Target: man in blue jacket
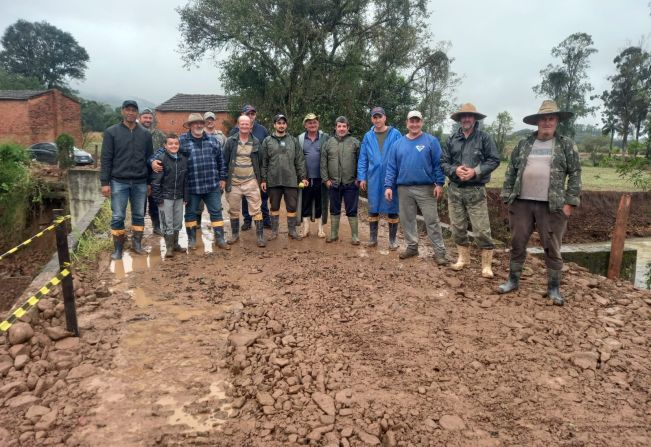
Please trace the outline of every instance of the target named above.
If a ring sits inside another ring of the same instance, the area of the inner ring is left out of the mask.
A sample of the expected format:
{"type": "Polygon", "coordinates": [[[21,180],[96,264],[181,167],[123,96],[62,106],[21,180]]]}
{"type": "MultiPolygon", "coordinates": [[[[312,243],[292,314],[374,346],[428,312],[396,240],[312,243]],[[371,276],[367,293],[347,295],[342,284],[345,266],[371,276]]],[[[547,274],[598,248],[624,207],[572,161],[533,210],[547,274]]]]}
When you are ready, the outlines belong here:
{"type": "Polygon", "coordinates": [[[448,261],[437,210],[437,201],[442,197],[445,178],[440,164],[441,148],[437,139],[433,136],[422,131],[423,121],[422,114],[418,111],[409,111],[407,118],[408,133],[394,144],[389,157],[384,185],[385,189],[385,199],[390,202],[393,198],[393,189],[397,184],[400,201],[400,217],[407,246],[405,250],[399,254],[399,258],[404,259],[418,255],[418,238],[416,218],[417,214],[417,207],[421,209],[428,235],[434,247],[434,257],[438,265],[447,265],[448,261]]]}
{"type": "Polygon", "coordinates": [[[357,179],[362,190],[367,192],[368,204],[368,216],[370,235],[370,239],[366,246],[373,247],[377,246],[377,239],[380,214],[387,214],[387,219],[389,226],[389,249],[394,250],[398,249],[397,233],[399,218],[398,196],[395,188],[392,194],[392,200],[387,202],[384,198],[384,183],[389,151],[394,142],[402,137],[399,131],[393,127],[387,125],[386,113],[382,107],[375,107],[371,111],[372,128],[367,132],[362,140],[357,169],[357,179]]]}

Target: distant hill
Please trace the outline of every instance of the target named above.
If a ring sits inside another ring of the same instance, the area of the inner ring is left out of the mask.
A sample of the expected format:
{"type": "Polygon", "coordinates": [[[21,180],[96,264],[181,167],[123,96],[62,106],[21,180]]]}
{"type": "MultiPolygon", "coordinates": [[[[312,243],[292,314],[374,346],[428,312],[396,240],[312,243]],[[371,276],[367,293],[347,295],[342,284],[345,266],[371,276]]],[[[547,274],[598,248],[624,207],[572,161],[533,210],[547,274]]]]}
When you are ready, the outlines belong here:
{"type": "Polygon", "coordinates": [[[136,100],[138,104],[140,109],[149,108],[153,108],[158,104],[143,98],[131,96],[120,96],[113,94],[97,94],[88,92],[80,91],[78,95],[85,99],[92,100],[110,105],[112,107],[120,107],[122,103],[125,99],[131,99],[136,100]]]}

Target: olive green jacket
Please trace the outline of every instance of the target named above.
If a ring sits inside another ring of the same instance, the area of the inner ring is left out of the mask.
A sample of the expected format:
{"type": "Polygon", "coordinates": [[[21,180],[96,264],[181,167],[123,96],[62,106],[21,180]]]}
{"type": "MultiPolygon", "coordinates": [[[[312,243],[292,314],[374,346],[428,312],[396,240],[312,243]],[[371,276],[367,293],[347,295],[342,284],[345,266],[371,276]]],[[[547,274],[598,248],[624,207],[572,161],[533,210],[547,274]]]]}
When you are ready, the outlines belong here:
{"type": "Polygon", "coordinates": [[[341,185],[346,185],[354,183],[357,177],[357,167],[360,150],[360,141],[349,135],[342,138],[336,135],[330,137],[321,149],[321,162],[320,167],[321,173],[321,177],[324,182],[330,180],[341,185]]]}
{"type": "MultiPolygon", "coordinates": [[[[551,175],[548,194],[549,211],[553,212],[561,210],[565,204],[576,206],[580,205],[581,181],[581,168],[579,155],[572,140],[556,134],[554,143],[550,174],[551,175]]],[[[530,153],[538,132],[534,132],[531,136],[520,141],[512,153],[506,171],[501,197],[505,203],[511,203],[520,195],[522,184],[522,176],[530,153]]]]}
{"type": "Polygon", "coordinates": [[[306,179],[306,168],[303,150],[293,136],[286,134],[282,137],[273,134],[266,137],[262,143],[261,150],[262,154],[262,167],[261,171],[262,181],[267,183],[267,187],[292,187],[297,188],[299,181],[306,179]]]}

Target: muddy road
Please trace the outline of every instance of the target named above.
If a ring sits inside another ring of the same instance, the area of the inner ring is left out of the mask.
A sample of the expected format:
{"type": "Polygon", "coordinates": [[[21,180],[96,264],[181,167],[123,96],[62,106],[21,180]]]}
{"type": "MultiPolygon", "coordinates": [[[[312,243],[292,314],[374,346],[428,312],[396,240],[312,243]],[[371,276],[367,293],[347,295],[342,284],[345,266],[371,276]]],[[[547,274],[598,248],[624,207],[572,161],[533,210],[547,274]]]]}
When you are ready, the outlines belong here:
{"type": "MultiPolygon", "coordinates": [[[[379,248],[351,247],[347,223],[342,218],[342,241],[327,245],[314,234],[302,242],[288,241],[286,231],[264,249],[257,248],[250,230],[230,251],[211,250],[209,234],[196,252],[161,261],[159,238],[148,237],[151,255],[109,264],[106,258],[97,274],[77,280],[81,339],[59,334],[62,323],[60,296],[48,298],[28,322],[35,334],[17,344],[7,340],[1,347],[0,445],[133,446],[440,446],[651,446],[651,294],[623,283],[613,283],[568,265],[562,287],[568,304],[555,308],[545,297],[543,262],[530,258],[518,293],[499,297],[493,290],[505,277],[509,255],[498,252],[494,265],[495,280],[481,279],[478,261],[460,274],[437,266],[423,249],[419,257],[403,261],[387,249],[386,224],[382,221],[379,248]]],[[[367,238],[367,225],[361,225],[362,240],[367,238]]]]}

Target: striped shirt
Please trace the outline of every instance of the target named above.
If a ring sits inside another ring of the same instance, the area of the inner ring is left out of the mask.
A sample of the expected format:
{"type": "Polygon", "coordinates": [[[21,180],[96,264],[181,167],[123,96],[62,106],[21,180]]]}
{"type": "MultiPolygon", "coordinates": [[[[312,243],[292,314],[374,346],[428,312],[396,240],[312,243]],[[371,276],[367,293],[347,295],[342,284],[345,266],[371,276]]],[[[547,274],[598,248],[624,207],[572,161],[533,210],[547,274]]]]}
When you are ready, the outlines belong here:
{"type": "Polygon", "coordinates": [[[253,142],[251,138],[245,143],[238,139],[238,145],[235,163],[233,171],[232,180],[232,185],[239,185],[256,178],[251,159],[251,154],[253,147],[253,142]]]}

